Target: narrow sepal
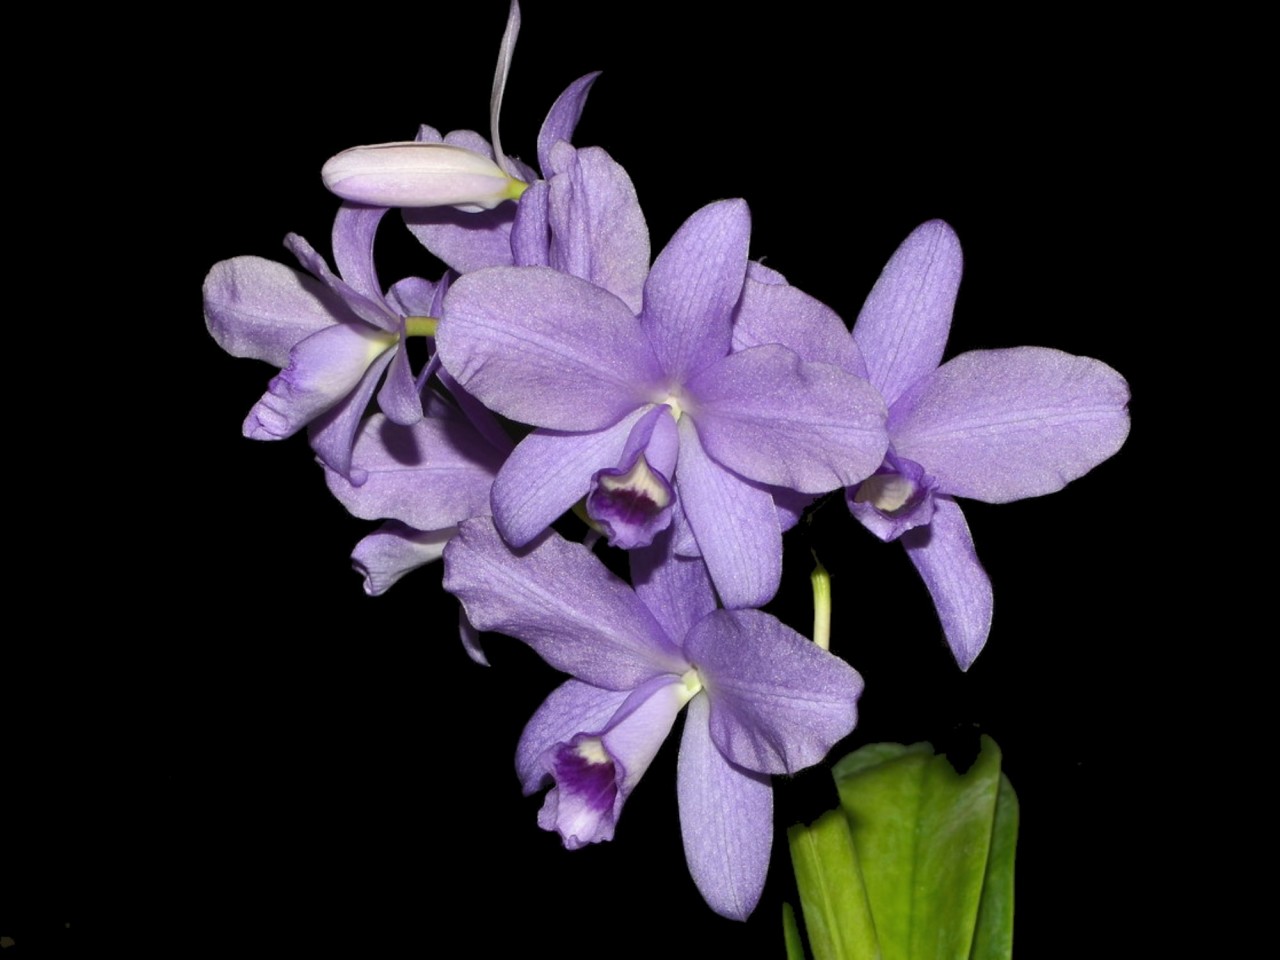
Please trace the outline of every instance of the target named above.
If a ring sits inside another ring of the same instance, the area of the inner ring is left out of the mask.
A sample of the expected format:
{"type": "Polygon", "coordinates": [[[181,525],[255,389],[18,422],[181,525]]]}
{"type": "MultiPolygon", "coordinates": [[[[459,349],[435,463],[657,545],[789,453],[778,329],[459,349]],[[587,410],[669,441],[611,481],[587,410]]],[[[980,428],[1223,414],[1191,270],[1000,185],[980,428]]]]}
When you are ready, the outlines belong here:
{"type": "Polygon", "coordinates": [[[741,294],[746,270],[750,230],[750,213],[744,200],[736,199],[709,204],[687,219],[656,259],[644,288],[644,317],[653,348],[670,380],[680,383],[705,366],[729,354],[733,311],[741,294]]]}
{"type": "Polygon", "coordinates": [[[992,621],[993,595],[990,580],[977,557],[972,538],[961,508],[950,497],[935,497],[933,518],[927,526],[918,527],[902,536],[901,541],[931,595],[949,645],[960,668],[966,671],[986,643],[992,621]]]}
{"type": "Polygon", "coordinates": [[[678,762],[677,793],[683,844],[690,873],[705,901],[718,914],[734,920],[746,920],[760,900],[771,853],[773,809],[771,783],[766,775],[743,770],[726,759],[713,743],[709,728],[709,707],[705,697],[697,696],[688,705],[678,762]]]}
{"type": "Polygon", "coordinates": [[[727,607],[762,607],[777,591],[781,577],[782,543],[777,510],[769,491],[753,485],[709,458],[701,445],[696,428],[687,416],[679,421],[680,443],[677,488],[679,500],[722,602],[727,607]]]}
{"type": "Polygon", "coordinates": [[[939,219],[918,226],[892,255],[868,297],[853,327],[853,335],[866,363],[870,380],[890,407],[914,381],[932,372],[939,365],[945,348],[962,271],[962,256],[958,239],[949,225],[939,219]]]}

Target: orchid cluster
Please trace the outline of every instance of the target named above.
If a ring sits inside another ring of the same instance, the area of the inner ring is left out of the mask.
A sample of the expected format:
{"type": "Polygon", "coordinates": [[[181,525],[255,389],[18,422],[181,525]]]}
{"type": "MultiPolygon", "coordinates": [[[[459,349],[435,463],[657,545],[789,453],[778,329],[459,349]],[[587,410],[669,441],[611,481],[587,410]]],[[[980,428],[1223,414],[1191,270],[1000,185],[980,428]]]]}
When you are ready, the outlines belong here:
{"type": "Polygon", "coordinates": [[[900,541],[929,589],[955,660],[966,670],[988,640],[993,596],[956,497],[1001,502],[1053,492],[1117,452],[1128,430],[1126,381],[1100,361],[1037,347],[976,351],[942,361],[962,266],[956,234],[940,220],[916,228],[890,260],[850,331],[838,314],[749,257],[751,221],[746,201],[721,199],[693,212],[655,258],[636,190],[626,170],[602,149],[572,143],[595,74],[573,81],[551,107],[538,135],[535,169],[502,152],[496,120],[520,21],[513,3],[494,81],[491,143],[476,133],[422,127],[414,141],[352,148],[324,165],[325,185],[342,200],[331,234],[333,264],[298,235],[285,240],[303,271],[254,256],[215,264],[203,287],[207,328],[224,350],[280,369],[243,423],[246,437],[275,441],[305,430],[331,491],[354,516],[383,523],[356,546],[352,557],[370,595],[382,594],[413,569],[444,557],[444,587],[462,602],[462,642],[480,664],[479,630],[516,637],[569,677],[532,716],[517,747],[516,768],[526,794],[550,787],[538,820],[570,849],[612,838],[621,810],[684,708],[677,791],[687,866],[710,907],[724,916],[746,919],[763,890],[772,836],[771,777],[816,765],[855,725],[862,679],[845,661],[762,611],[782,582],[782,535],[816,498],[841,491],[855,517],[879,539],[900,541]],[[449,268],[435,280],[407,276],[387,285],[374,269],[373,239],[394,207],[421,245],[449,268]],[[597,551],[626,550],[630,584],[610,573],[597,551]],[[586,523],[580,543],[551,528],[568,513],[586,523]]]}

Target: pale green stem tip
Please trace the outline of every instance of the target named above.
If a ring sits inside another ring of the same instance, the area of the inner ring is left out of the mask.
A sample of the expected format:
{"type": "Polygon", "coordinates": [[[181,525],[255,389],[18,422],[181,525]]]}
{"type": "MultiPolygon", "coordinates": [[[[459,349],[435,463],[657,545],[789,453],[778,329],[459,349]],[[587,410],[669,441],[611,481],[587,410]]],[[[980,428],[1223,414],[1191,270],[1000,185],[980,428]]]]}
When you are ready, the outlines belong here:
{"type": "Polygon", "coordinates": [[[406,336],[436,337],[439,322],[437,318],[430,317],[412,316],[405,319],[406,336]]]}
{"type": "Polygon", "coordinates": [[[811,575],[811,581],[814,599],[814,617],[813,640],[822,650],[829,650],[832,601],[831,584],[831,576],[814,554],[815,567],[811,575]]]}

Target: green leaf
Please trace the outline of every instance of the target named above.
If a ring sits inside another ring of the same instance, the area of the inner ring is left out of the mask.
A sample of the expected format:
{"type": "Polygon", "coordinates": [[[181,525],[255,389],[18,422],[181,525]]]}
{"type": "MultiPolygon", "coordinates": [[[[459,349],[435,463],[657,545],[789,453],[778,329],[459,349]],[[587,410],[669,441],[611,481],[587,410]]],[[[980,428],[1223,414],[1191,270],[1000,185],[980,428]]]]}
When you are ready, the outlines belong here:
{"type": "Polygon", "coordinates": [[[969,960],[1011,960],[1012,954],[1014,899],[1014,859],[1019,818],[1019,807],[1016,795],[1008,778],[1002,772],[996,803],[991,845],[974,943],[969,960]]]}
{"type": "Polygon", "coordinates": [[[787,960],[806,960],[800,932],[793,909],[789,903],[783,902],[783,926],[787,960]]]}
{"type": "Polygon", "coordinates": [[[934,756],[929,745],[877,744],[843,758],[833,769],[884,960],[969,960],[975,947],[989,952],[971,956],[985,960],[1006,956],[1010,946],[1012,914],[1012,861],[1017,822],[1016,799],[1006,803],[997,832],[996,825],[997,797],[1001,795],[1000,752],[992,739],[984,737],[978,759],[964,775],[957,774],[945,757],[934,756]],[[992,845],[999,844],[990,875],[994,890],[984,908],[984,893],[992,845]],[[983,928],[978,928],[979,909],[983,909],[983,928]]]}
{"type": "Polygon", "coordinates": [[[932,758],[932,750],[926,743],[907,747],[895,744],[878,744],[855,752],[840,762],[834,770],[844,812],[847,814],[884,960],[908,960],[912,920],[917,828],[925,772],[932,758]]]}
{"type": "Polygon", "coordinates": [[[796,825],[787,832],[810,947],[816,960],[879,960],[881,955],[848,823],[842,811],[837,809],[828,812],[808,827],[796,825]]]}

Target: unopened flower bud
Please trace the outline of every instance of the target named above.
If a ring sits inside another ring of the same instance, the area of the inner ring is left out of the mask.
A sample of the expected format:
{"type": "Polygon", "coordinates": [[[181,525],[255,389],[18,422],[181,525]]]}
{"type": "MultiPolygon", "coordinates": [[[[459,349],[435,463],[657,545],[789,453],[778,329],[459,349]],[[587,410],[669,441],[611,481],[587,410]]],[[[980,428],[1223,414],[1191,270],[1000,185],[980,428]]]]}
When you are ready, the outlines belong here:
{"type": "Polygon", "coordinates": [[[470,212],[492,209],[505,201],[518,199],[527,187],[526,183],[510,176],[486,156],[451,144],[415,142],[394,142],[350,148],[332,157],[322,168],[322,177],[326,188],[343,199],[376,206],[395,207],[422,207],[451,206],[470,212]]]}

